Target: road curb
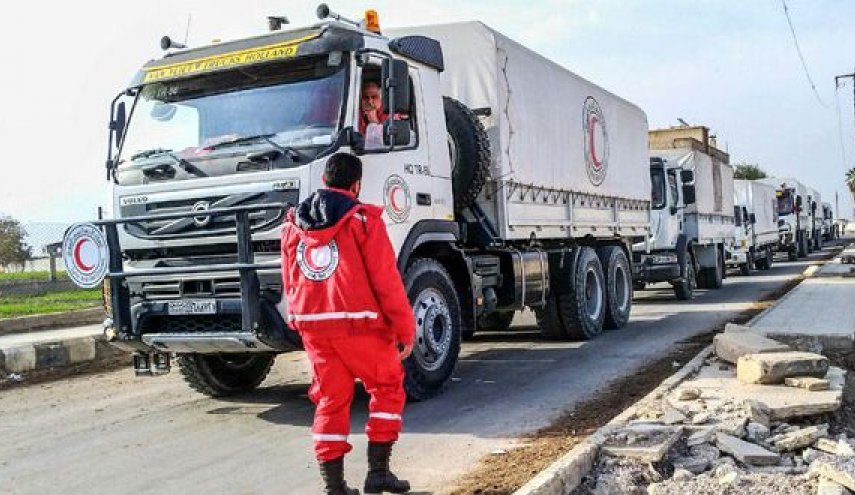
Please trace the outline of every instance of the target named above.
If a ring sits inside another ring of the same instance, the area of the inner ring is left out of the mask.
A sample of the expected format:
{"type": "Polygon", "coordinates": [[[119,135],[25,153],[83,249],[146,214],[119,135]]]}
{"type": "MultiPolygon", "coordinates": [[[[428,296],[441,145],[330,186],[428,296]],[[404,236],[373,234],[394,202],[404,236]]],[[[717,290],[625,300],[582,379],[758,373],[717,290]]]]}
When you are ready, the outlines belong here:
{"type": "MultiPolygon", "coordinates": [[[[514,495],[566,495],[580,485],[584,476],[591,470],[599,452],[600,447],[611,432],[627,423],[641,405],[663,397],[687,377],[701,368],[705,362],[713,353],[713,345],[709,345],[688,362],[675,373],[667,378],[649,393],[623,411],[563,456],[549,466],[515,492],[514,495]]],[[[818,271],[813,264],[802,273],[802,279],[785,294],[751,318],[745,325],[751,325],[785,300],[803,281],[816,275],[818,271]]]]}
{"type": "Polygon", "coordinates": [[[6,375],[19,374],[50,369],[56,369],[84,363],[113,358],[125,352],[106,342],[103,336],[78,337],[57,341],[52,341],[27,344],[0,349],[0,371],[6,375]]]}
{"type": "Polygon", "coordinates": [[[63,328],[101,323],[105,319],[104,310],[98,307],[88,309],[57,313],[8,318],[0,320],[0,336],[4,335],[19,334],[58,328],[63,328]]]}

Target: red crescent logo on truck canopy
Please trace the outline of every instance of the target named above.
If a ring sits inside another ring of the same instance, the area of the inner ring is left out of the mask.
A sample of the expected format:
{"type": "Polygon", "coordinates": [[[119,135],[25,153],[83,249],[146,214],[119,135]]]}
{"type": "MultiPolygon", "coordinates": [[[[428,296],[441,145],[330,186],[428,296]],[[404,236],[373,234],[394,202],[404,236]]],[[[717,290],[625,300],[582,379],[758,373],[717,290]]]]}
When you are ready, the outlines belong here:
{"type": "Polygon", "coordinates": [[[583,106],[583,131],[586,171],[590,181],[597,187],[604,181],[608,168],[609,148],[608,135],[605,117],[595,97],[587,97],[583,106]]]}

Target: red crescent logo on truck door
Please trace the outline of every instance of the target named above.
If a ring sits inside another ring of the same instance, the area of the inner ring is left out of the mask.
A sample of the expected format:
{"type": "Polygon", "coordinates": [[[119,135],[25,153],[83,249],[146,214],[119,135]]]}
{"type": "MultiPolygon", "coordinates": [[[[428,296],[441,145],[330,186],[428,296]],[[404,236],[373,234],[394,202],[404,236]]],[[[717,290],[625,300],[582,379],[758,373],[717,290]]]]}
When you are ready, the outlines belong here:
{"type": "Polygon", "coordinates": [[[397,222],[404,222],[408,218],[412,203],[409,187],[404,179],[397,175],[392,175],[387,178],[384,187],[384,198],[385,212],[392,221],[397,222]]]}
{"type": "Polygon", "coordinates": [[[595,98],[588,96],[583,106],[583,117],[584,149],[586,168],[589,179],[595,186],[599,186],[604,181],[608,167],[609,148],[607,128],[605,119],[601,109],[595,98]]]}

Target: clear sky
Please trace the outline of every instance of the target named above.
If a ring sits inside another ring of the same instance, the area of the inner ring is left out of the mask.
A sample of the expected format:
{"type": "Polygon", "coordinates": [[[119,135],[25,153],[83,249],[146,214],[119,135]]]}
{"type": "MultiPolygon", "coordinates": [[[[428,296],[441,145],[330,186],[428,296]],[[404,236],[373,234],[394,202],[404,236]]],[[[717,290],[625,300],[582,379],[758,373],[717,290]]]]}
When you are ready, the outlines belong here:
{"type": "MultiPolygon", "coordinates": [[[[840,193],[842,212],[851,218],[851,201],[842,179],[845,168],[853,167],[853,107],[851,82],[836,95],[832,77],[855,70],[855,2],[843,0],[787,0],[807,64],[825,107],[814,97],[795,50],[780,0],[530,0],[526,2],[504,0],[361,1],[329,1],[332,10],[356,19],[366,7],[378,9],[382,26],[396,26],[478,19],[645,109],[652,128],[677,125],[677,118],[711,127],[736,162],[756,162],[773,175],[794,176],[820,190],[824,200],[833,204],[835,191],[840,193]],[[842,126],[839,133],[836,100],[839,104],[842,126]]],[[[0,137],[4,156],[0,178],[0,211],[26,222],[47,221],[70,222],[93,218],[97,206],[108,203],[104,166],[109,101],[124,87],[143,62],[160,56],[159,39],[164,33],[183,40],[189,13],[191,20],[189,41],[192,46],[265,32],[267,15],[287,15],[295,26],[314,22],[315,2],[202,0],[129,2],[90,0],[79,2],[18,2],[0,18],[0,43],[4,46],[0,137]]]]}

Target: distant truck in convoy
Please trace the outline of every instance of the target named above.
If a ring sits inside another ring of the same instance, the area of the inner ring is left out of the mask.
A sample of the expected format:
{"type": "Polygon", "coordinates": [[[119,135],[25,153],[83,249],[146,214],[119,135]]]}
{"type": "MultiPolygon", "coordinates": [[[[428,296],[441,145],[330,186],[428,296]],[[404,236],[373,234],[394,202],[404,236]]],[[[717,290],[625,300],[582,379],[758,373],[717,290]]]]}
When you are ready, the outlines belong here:
{"type": "Polygon", "coordinates": [[[764,178],[757,181],[775,186],[776,190],[779,236],[777,251],[786,252],[791,262],[808,255],[812,241],[813,225],[810,202],[810,189],[804,184],[793,178],[764,178]]]}
{"type": "MultiPolygon", "coordinates": [[[[107,170],[114,198],[112,218],[70,228],[65,243],[80,255],[74,276],[89,287],[100,282],[95,270],[105,270],[106,334],[111,341],[133,351],[136,372],[144,374],[168,373],[174,355],[188,384],[199,391],[216,397],[254,388],[264,379],[277,354],[301,348],[300,337],[288,327],[279,269],[279,235],[284,209],[320,187],[325,158],[339,151],[359,154],[365,164],[361,200],[381,204],[417,322],[415,349],[405,363],[407,394],[418,401],[438,394],[449,380],[457,362],[461,339],[477,330],[506,330],[517,310],[532,308],[544,336],[557,339],[586,339],[627,323],[632,303],[631,246],[649,239],[650,195],[646,115],[640,109],[476,21],[381,32],[376,12],[368,11],[363,21],[351,22],[320,5],[318,24],[283,31],[273,22],[269,34],[185,50],[164,38],[165,57],[148,62],[113,102],[107,170]],[[383,122],[383,143],[369,148],[360,129],[360,89],[366,81],[380,82],[385,113],[395,116],[383,122]]],[[[723,240],[688,219],[696,235],[679,246],[711,274],[702,278],[720,284],[723,240]]],[[[320,252],[305,253],[305,268],[320,278],[337,266],[335,245],[320,252]]],[[[663,175],[697,165],[699,150],[679,149],[662,157],[663,175]]],[[[715,177],[703,161],[704,183],[715,177]]],[[[718,191],[716,197],[731,198],[730,189],[718,191]]],[[[730,199],[717,209],[731,212],[730,199]]]]}
{"type": "Polygon", "coordinates": [[[696,287],[711,289],[720,288],[726,275],[726,255],[734,244],[733,169],[729,164],[729,156],[715,146],[715,138],[709,134],[709,129],[702,126],[682,126],[650,131],[650,169],[652,189],[651,214],[651,234],[646,244],[639,243],[634,246],[634,261],[636,265],[635,285],[638,289],[650,283],[669,282],[673,287],[676,297],[681,300],[692,299],[696,287]]]}
{"type": "Polygon", "coordinates": [[[834,240],[836,237],[836,232],[834,222],[834,212],[831,203],[822,202],[822,223],[821,236],[822,240],[828,242],[834,240]]]}
{"type": "Polygon", "coordinates": [[[730,259],[731,264],[737,266],[743,275],[749,275],[752,269],[763,270],[771,269],[778,240],[778,224],[776,190],[774,186],[760,182],[749,180],[734,180],[734,211],[736,239],[730,259]]]}

